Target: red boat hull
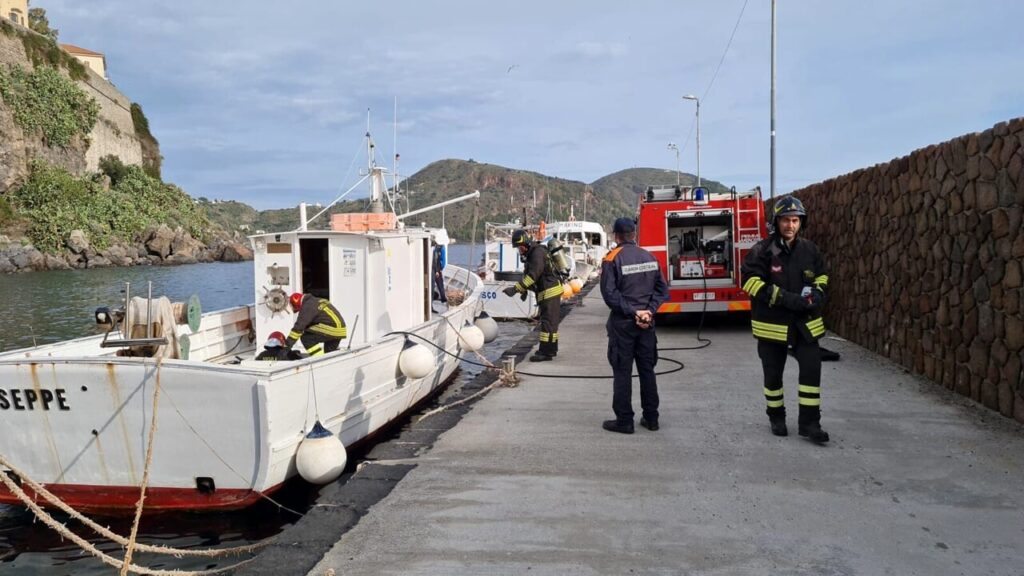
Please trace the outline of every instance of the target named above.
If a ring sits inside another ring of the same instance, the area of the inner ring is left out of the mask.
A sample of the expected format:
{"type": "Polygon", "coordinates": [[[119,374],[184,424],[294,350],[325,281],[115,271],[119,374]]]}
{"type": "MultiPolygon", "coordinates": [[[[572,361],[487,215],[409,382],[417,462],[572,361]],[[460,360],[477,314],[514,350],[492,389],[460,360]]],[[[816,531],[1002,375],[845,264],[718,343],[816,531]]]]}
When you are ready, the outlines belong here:
{"type": "MultiPolygon", "coordinates": [[[[252,490],[216,490],[211,493],[203,493],[195,489],[149,487],[146,492],[145,511],[226,511],[246,508],[281,486],[276,486],[263,493],[252,490]]],[[[48,484],[46,489],[73,508],[83,512],[107,512],[122,513],[127,510],[134,510],[139,499],[140,491],[138,487],[125,486],[121,487],[48,484]]],[[[0,484],[0,503],[20,506],[24,504],[4,486],[0,484]]],[[[22,486],[23,490],[39,504],[44,507],[53,508],[43,497],[37,495],[29,486],[22,486]]]]}

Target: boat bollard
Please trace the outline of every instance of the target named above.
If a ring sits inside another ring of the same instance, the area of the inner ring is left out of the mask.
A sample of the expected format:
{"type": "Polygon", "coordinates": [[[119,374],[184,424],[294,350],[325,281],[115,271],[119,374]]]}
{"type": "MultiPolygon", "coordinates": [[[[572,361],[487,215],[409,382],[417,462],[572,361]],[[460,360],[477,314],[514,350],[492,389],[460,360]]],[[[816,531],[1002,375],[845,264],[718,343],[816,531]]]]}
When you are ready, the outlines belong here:
{"type": "Polygon", "coordinates": [[[515,372],[515,356],[505,356],[502,360],[501,372],[499,378],[505,387],[515,387],[518,385],[519,379],[515,372]]]}

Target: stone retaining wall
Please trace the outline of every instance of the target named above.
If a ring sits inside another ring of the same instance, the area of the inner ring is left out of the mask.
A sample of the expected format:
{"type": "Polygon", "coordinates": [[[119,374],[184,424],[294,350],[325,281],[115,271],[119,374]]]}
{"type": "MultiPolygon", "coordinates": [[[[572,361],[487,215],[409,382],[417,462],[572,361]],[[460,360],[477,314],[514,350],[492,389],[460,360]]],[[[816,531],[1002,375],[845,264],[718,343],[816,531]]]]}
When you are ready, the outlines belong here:
{"type": "Polygon", "coordinates": [[[986,130],[912,152],[906,156],[795,191],[810,212],[806,234],[822,248],[832,269],[826,323],[834,332],[1024,424],[1024,321],[1022,295],[1024,180],[1024,118],[1017,118],[986,130]]]}

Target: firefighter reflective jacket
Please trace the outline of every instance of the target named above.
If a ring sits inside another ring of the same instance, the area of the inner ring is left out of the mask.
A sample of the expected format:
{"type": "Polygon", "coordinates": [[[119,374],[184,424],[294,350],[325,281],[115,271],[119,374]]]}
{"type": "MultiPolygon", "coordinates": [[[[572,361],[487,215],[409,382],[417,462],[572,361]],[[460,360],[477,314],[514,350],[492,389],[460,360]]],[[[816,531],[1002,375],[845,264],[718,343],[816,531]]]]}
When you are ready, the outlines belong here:
{"type": "Polygon", "coordinates": [[[744,281],[743,289],[750,295],[752,302],[751,318],[753,335],[760,340],[779,343],[788,343],[799,333],[809,342],[817,341],[826,332],[821,314],[829,278],[819,250],[813,242],[797,237],[792,246],[787,246],[780,236],[774,234],[755,245],[747,254],[741,268],[742,277],[744,281]],[[809,298],[815,299],[816,305],[812,307],[807,304],[809,298]]]}
{"type": "Polygon", "coordinates": [[[329,339],[344,339],[347,335],[347,329],[341,314],[328,300],[319,298],[309,294],[304,294],[302,302],[302,306],[294,325],[287,337],[285,345],[290,348],[301,338],[303,333],[307,331],[325,336],[329,339]]]}
{"type": "Polygon", "coordinates": [[[549,264],[547,248],[536,242],[528,250],[525,256],[525,266],[523,278],[515,284],[515,289],[522,294],[528,290],[535,292],[538,303],[557,297],[561,297],[563,290],[562,284],[556,273],[549,264]]]}

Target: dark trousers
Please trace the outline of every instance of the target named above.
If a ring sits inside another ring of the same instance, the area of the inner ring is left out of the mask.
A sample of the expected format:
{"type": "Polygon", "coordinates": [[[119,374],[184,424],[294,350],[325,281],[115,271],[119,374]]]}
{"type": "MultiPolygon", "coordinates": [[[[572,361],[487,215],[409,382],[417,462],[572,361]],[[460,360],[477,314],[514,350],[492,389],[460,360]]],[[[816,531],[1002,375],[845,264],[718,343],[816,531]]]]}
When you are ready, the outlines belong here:
{"type": "Polygon", "coordinates": [[[304,347],[310,356],[316,356],[334,351],[338,349],[340,344],[340,338],[333,337],[313,332],[305,332],[301,337],[301,341],[304,347]]]}
{"type": "Polygon", "coordinates": [[[558,329],[560,318],[560,297],[553,297],[538,303],[540,320],[539,332],[539,346],[538,353],[543,355],[552,356],[556,356],[558,351],[558,329]]]}
{"type": "Polygon", "coordinates": [[[639,377],[641,406],[643,417],[650,422],[657,422],[659,415],[659,399],[654,368],[657,362],[657,337],[653,327],[645,330],[637,327],[633,319],[611,315],[606,324],[608,339],[608,359],[614,375],[612,408],[619,423],[633,423],[634,413],[632,406],[632,370],[635,363],[639,377]]]}
{"type": "MultiPolygon", "coordinates": [[[[820,394],[821,364],[819,346],[817,342],[808,342],[798,335],[792,343],[794,354],[799,366],[798,394],[799,402],[799,424],[806,424],[820,421],[820,394]]],[[[762,362],[764,377],[764,392],[767,406],[766,412],[771,420],[784,419],[786,414],[783,398],[783,375],[789,344],[769,342],[758,340],[758,354],[762,362]]]]}

